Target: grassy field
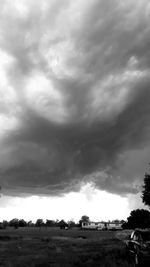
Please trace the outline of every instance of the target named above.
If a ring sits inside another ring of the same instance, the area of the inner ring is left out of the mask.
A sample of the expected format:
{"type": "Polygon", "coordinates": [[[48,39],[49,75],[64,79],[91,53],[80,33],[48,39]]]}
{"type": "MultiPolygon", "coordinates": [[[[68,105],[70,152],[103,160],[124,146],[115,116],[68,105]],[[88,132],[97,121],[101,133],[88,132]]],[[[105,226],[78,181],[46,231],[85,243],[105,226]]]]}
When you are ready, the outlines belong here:
{"type": "Polygon", "coordinates": [[[124,231],[93,231],[74,229],[64,230],[49,228],[43,228],[39,229],[35,228],[24,228],[20,229],[12,229],[0,230],[0,266],[15,267],[49,267],[47,266],[56,267],[70,267],[68,266],[78,267],[82,266],[93,267],[122,267],[133,266],[129,264],[126,257],[124,241],[129,232],[124,231]]]}

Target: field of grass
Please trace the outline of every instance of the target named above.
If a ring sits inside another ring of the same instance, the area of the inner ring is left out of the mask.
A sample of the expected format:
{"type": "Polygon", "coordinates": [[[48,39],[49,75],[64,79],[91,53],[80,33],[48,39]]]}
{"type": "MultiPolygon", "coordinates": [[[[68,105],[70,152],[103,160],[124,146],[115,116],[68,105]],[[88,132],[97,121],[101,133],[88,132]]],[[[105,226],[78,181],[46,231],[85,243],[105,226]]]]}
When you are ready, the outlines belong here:
{"type": "Polygon", "coordinates": [[[67,267],[71,266],[76,267],[117,267],[115,266],[122,267],[133,266],[128,263],[125,250],[125,245],[124,240],[128,234],[128,232],[122,231],[93,231],[74,229],[64,230],[49,228],[43,228],[39,229],[35,228],[21,228],[19,229],[12,229],[0,230],[0,266],[9,267],[59,267],[67,267]]]}

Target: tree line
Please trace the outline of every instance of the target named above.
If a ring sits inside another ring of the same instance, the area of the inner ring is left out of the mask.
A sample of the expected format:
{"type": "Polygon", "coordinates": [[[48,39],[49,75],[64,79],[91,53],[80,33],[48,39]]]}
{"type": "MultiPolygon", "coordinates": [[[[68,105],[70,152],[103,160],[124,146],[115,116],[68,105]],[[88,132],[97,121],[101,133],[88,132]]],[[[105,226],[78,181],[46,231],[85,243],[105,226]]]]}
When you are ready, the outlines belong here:
{"type": "MultiPolygon", "coordinates": [[[[81,227],[83,221],[84,222],[89,222],[90,220],[88,216],[87,215],[83,215],[79,221],[80,222],[76,223],[72,220],[66,222],[64,219],[60,220],[53,220],[47,219],[44,223],[44,219],[37,219],[35,223],[31,221],[26,221],[23,219],[19,219],[15,218],[9,221],[4,220],[3,222],[0,222],[0,229],[4,229],[7,227],[13,227],[17,229],[19,227],[40,227],[38,228],[45,227],[59,227],[62,229],[66,227],[70,228],[73,227],[81,227]]],[[[149,210],[141,209],[137,209],[132,211],[131,211],[130,215],[127,219],[126,221],[121,220],[120,222],[119,220],[109,221],[110,222],[118,222],[122,223],[123,230],[124,229],[147,228],[150,228],[150,212],[149,210]]],[[[150,174],[146,173],[144,177],[144,181],[142,189],[141,196],[143,203],[149,207],[150,209],[150,174]]]]}
{"type": "Polygon", "coordinates": [[[17,228],[22,227],[56,227],[65,228],[67,226],[72,227],[79,226],[79,224],[74,222],[73,220],[67,221],[66,223],[66,221],[62,219],[63,220],[51,220],[47,219],[45,222],[43,219],[37,219],[36,222],[31,221],[27,221],[23,219],[21,219],[13,218],[13,219],[9,221],[5,220],[4,219],[1,223],[0,221],[0,227],[1,229],[5,229],[7,227],[13,227],[17,229],[17,228]]]}
{"type": "MultiPolygon", "coordinates": [[[[37,228],[46,227],[58,227],[61,229],[77,227],[81,227],[83,221],[84,222],[90,222],[90,220],[89,216],[85,215],[83,215],[79,221],[80,222],[75,223],[73,220],[67,221],[63,220],[65,219],[59,220],[52,220],[48,219],[45,221],[42,219],[37,219],[36,222],[28,221],[23,220],[25,219],[19,219],[15,218],[9,221],[5,220],[2,222],[0,222],[0,229],[4,229],[7,227],[13,227],[16,229],[20,227],[39,227],[37,228]]],[[[125,221],[124,220],[120,220],[122,221],[116,219],[108,222],[117,223],[125,223],[125,221]]]]}

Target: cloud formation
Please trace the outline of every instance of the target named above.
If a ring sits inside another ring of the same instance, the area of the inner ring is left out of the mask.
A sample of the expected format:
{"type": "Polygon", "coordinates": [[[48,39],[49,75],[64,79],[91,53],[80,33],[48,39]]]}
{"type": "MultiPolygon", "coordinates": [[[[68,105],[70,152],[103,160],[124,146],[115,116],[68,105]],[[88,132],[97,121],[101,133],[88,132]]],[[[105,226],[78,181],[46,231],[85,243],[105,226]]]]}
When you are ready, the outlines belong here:
{"type": "Polygon", "coordinates": [[[98,188],[119,194],[136,193],[141,182],[149,158],[150,138],[149,140],[150,128],[149,124],[150,118],[150,91],[149,87],[150,75],[149,46],[150,42],[149,33],[149,24],[150,6],[148,0],[136,0],[124,1],[112,0],[104,1],[92,0],[88,1],[83,0],[73,1],[64,0],[42,1],[9,0],[1,1],[0,28],[0,134],[0,182],[6,194],[47,194],[56,195],[67,192],[76,191],[86,182],[90,182],[98,188]]]}

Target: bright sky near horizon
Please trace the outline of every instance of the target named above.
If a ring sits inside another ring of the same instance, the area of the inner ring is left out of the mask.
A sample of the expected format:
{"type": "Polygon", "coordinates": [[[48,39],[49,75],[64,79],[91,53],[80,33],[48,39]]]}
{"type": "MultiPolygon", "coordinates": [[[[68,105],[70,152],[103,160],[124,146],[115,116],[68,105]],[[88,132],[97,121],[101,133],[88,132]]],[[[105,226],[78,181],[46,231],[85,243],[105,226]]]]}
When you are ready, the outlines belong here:
{"type": "Polygon", "coordinates": [[[2,195],[0,201],[0,220],[18,217],[34,220],[39,217],[45,218],[72,219],[79,220],[82,215],[87,214],[92,220],[115,219],[126,219],[132,209],[144,207],[140,197],[144,174],[148,170],[148,163],[150,159],[150,91],[149,87],[150,79],[150,4],[148,0],[128,0],[124,1],[116,0],[60,0],[1,0],[0,5],[0,184],[2,188],[2,195]]]}
{"type": "MultiPolygon", "coordinates": [[[[65,219],[66,221],[73,220],[77,223],[83,215],[88,215],[91,221],[105,221],[119,219],[119,220],[126,219],[129,215],[131,209],[137,208],[137,199],[136,202],[136,206],[134,206],[134,202],[132,198],[132,195],[128,195],[128,197],[123,197],[95,189],[89,184],[87,184],[77,193],[69,193],[62,197],[46,197],[32,196],[25,198],[13,197],[9,197],[3,196],[3,199],[1,200],[0,215],[0,221],[7,220],[11,220],[12,218],[16,218],[20,219],[23,218],[27,221],[33,220],[31,221],[35,222],[39,217],[46,221],[46,219],[50,219],[57,220],[65,219]],[[129,200],[133,203],[131,205],[129,200]]],[[[139,202],[139,208],[143,208],[143,207],[139,202]]],[[[138,196],[138,200],[140,200],[140,196],[138,196]]]]}

